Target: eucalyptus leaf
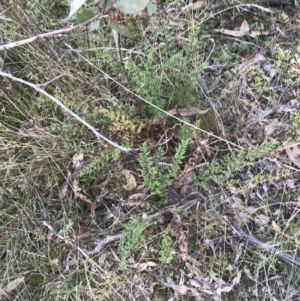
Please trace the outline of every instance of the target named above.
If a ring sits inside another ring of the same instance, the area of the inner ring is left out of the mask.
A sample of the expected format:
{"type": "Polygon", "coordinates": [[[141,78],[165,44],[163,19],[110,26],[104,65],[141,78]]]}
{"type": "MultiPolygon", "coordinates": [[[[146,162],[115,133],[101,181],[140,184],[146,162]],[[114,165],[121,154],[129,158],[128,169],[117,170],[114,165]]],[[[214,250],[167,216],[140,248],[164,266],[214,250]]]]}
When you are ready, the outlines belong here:
{"type": "Polygon", "coordinates": [[[126,37],[134,40],[135,38],[133,34],[132,34],[128,28],[123,25],[120,24],[114,20],[109,20],[108,25],[114,30],[120,34],[126,37]]]}
{"type": "Polygon", "coordinates": [[[147,8],[148,16],[150,16],[157,12],[157,4],[155,3],[149,2],[149,5],[148,3],[147,8]]]}
{"type": "Polygon", "coordinates": [[[149,2],[149,0],[118,0],[114,6],[122,12],[126,14],[136,14],[140,12],[146,8],[149,2]]]}
{"type": "Polygon", "coordinates": [[[85,8],[87,9],[84,9],[76,14],[76,23],[81,24],[79,23],[84,23],[86,21],[90,19],[95,15],[94,11],[90,8],[85,8]]]}

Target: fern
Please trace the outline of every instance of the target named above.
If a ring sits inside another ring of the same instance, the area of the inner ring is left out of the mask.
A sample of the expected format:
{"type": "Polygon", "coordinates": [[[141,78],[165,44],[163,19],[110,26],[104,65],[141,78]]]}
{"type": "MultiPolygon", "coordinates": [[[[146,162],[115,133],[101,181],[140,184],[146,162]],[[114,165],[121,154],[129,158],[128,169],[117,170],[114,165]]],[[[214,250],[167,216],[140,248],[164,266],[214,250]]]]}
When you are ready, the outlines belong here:
{"type": "Polygon", "coordinates": [[[81,177],[85,176],[89,176],[89,178],[93,178],[97,176],[103,167],[105,167],[108,163],[115,162],[119,159],[119,156],[121,152],[120,150],[116,148],[109,147],[103,150],[102,149],[100,156],[94,160],[89,164],[82,169],[79,174],[81,177]]]}
{"type": "MultiPolygon", "coordinates": [[[[178,48],[178,44],[170,31],[169,22],[165,20],[160,27],[160,43],[155,47],[149,49],[148,44],[145,45],[145,52],[141,55],[134,55],[126,61],[126,70],[128,75],[124,80],[130,79],[128,83],[131,88],[148,101],[162,109],[166,109],[166,106],[171,107],[180,100],[181,106],[184,107],[194,105],[199,105],[197,78],[207,64],[194,55],[194,52],[201,49],[201,41],[198,40],[201,35],[201,29],[195,29],[194,33],[189,33],[188,41],[183,50],[178,48]]],[[[164,114],[151,106],[145,106],[146,110],[156,118],[165,118],[164,114]]]]}
{"type": "Polygon", "coordinates": [[[145,237],[143,234],[144,230],[146,229],[148,225],[141,219],[143,218],[133,218],[131,223],[127,224],[124,231],[118,247],[118,254],[120,255],[121,259],[121,268],[126,270],[127,266],[127,258],[131,251],[132,251],[138,247],[138,245],[139,245],[145,241],[145,237]]]}
{"type": "Polygon", "coordinates": [[[144,185],[149,189],[151,193],[162,197],[165,196],[167,188],[171,185],[179,170],[183,160],[185,153],[190,141],[189,139],[188,139],[181,142],[177,148],[175,154],[173,158],[173,163],[171,167],[163,164],[166,158],[165,153],[162,147],[159,147],[155,157],[152,157],[151,154],[144,144],[139,156],[139,161],[143,178],[144,185]]]}
{"type": "Polygon", "coordinates": [[[112,109],[109,110],[105,108],[101,108],[97,111],[105,117],[109,119],[112,123],[109,128],[111,131],[116,132],[120,132],[134,134],[139,134],[141,131],[144,125],[141,121],[135,121],[132,117],[125,114],[119,111],[115,111],[112,109]]]}
{"type": "Polygon", "coordinates": [[[247,166],[252,165],[256,158],[263,156],[271,151],[276,145],[276,140],[272,140],[270,141],[265,141],[261,144],[249,148],[247,152],[244,150],[237,152],[230,153],[224,156],[220,160],[214,159],[210,164],[209,169],[206,167],[200,169],[197,179],[197,185],[203,187],[204,187],[208,180],[211,180],[217,183],[219,176],[225,176],[228,180],[234,171],[239,171],[243,168],[247,166]]]}
{"type": "Polygon", "coordinates": [[[179,171],[188,146],[190,142],[190,139],[186,139],[181,142],[177,148],[175,154],[173,158],[173,164],[168,176],[169,178],[169,180],[173,180],[176,176],[178,171],[179,171]]]}
{"type": "Polygon", "coordinates": [[[146,144],[143,144],[143,147],[139,156],[139,160],[143,177],[144,185],[149,188],[152,193],[160,196],[164,195],[166,186],[166,181],[163,181],[163,176],[167,171],[167,167],[159,164],[165,160],[165,155],[163,150],[160,146],[158,149],[155,158],[152,158],[150,153],[148,149],[146,148],[146,144]]]}
{"type": "Polygon", "coordinates": [[[159,259],[162,263],[166,264],[168,264],[173,260],[172,247],[172,239],[170,235],[168,235],[172,233],[172,229],[168,228],[163,234],[162,238],[161,243],[159,254],[159,259]]]}

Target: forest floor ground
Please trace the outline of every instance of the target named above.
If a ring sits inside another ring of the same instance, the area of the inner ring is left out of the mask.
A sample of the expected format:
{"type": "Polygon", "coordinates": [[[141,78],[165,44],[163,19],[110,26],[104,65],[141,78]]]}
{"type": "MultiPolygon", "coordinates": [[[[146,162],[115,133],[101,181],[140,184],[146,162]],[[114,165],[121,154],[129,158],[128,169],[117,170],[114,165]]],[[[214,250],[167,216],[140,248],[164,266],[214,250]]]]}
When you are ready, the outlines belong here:
{"type": "MultiPolygon", "coordinates": [[[[297,145],[300,141],[300,46],[299,42],[300,24],[299,7],[273,1],[252,2],[231,0],[224,4],[219,1],[161,1],[152,16],[142,13],[131,18],[111,9],[94,29],[86,27],[0,52],[1,71],[33,84],[32,87],[0,75],[0,264],[0,300],[149,300],[153,301],[182,300],[300,300],[300,216],[300,149],[297,145]],[[39,87],[57,99],[111,141],[131,150],[123,151],[98,137],[89,129],[34,87],[39,87]]],[[[64,27],[59,21],[69,13],[68,4],[60,1],[3,0],[0,5],[0,46],[64,27]]],[[[90,2],[70,22],[78,22],[95,7],[90,2]]]]}

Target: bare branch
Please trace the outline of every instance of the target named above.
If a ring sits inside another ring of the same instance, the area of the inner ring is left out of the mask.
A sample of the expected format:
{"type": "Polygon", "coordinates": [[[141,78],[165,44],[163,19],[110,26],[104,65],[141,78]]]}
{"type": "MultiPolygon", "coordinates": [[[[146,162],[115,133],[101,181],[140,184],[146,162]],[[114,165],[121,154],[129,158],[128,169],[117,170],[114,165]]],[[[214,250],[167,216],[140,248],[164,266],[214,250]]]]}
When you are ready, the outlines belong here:
{"type": "Polygon", "coordinates": [[[53,101],[58,105],[65,111],[74,117],[80,122],[88,128],[99,138],[105,141],[111,145],[123,151],[128,152],[133,150],[134,149],[124,147],[119,145],[116,143],[110,140],[101,134],[97,132],[97,130],[92,126],[67,107],[58,99],[54,97],[48,93],[43,89],[40,86],[42,85],[37,85],[22,79],[16,77],[11,74],[0,71],[0,75],[9,78],[14,81],[19,82],[33,88],[34,89],[40,93],[44,95],[53,101]]]}
{"type": "MultiPolygon", "coordinates": [[[[51,233],[57,237],[78,250],[87,255],[94,255],[100,252],[103,248],[103,247],[112,242],[120,240],[124,235],[122,232],[114,235],[108,236],[106,238],[102,239],[97,239],[95,240],[96,246],[94,249],[90,250],[84,249],[86,248],[81,248],[77,245],[75,244],[71,241],[64,237],[58,232],[49,224],[45,221],[42,221],[42,224],[47,227],[51,233]]],[[[144,219],[145,222],[148,222],[154,219],[158,218],[163,214],[170,212],[174,212],[187,210],[198,203],[199,203],[203,196],[201,196],[201,198],[189,201],[186,202],[181,205],[176,206],[175,204],[164,209],[163,208],[163,212],[156,213],[145,218],[144,219]]]]}
{"type": "Polygon", "coordinates": [[[247,234],[241,227],[237,221],[233,220],[232,223],[233,227],[237,232],[242,239],[246,241],[250,244],[254,246],[270,253],[279,258],[280,258],[291,265],[300,268],[300,257],[290,255],[277,249],[272,245],[268,243],[265,243],[260,241],[256,238],[251,235],[247,234]]]}
{"type": "Polygon", "coordinates": [[[81,248],[75,244],[67,238],[66,238],[54,229],[50,224],[45,221],[42,221],[42,224],[47,227],[52,234],[60,239],[64,241],[68,244],[75,248],[79,251],[83,253],[85,253],[85,251],[81,248]]]}
{"type": "MultiPolygon", "coordinates": [[[[186,202],[181,205],[173,205],[168,207],[164,209],[160,212],[150,215],[143,219],[145,222],[149,222],[160,217],[163,214],[165,214],[169,212],[180,212],[188,209],[200,202],[201,201],[203,196],[201,196],[201,198],[199,198],[189,201],[186,202]]],[[[95,240],[96,246],[93,250],[82,249],[86,255],[93,255],[98,253],[102,250],[104,246],[111,242],[120,240],[124,235],[122,232],[111,236],[107,236],[107,237],[103,239],[99,239],[95,240]]]]}
{"type": "Polygon", "coordinates": [[[80,24],[73,26],[74,25],[68,26],[68,25],[64,28],[45,33],[41,33],[33,37],[32,37],[22,40],[10,43],[4,45],[0,45],[0,51],[3,50],[7,50],[16,47],[31,43],[32,42],[36,41],[50,37],[59,35],[64,34],[79,28],[87,26],[101,17],[111,8],[116,1],[117,0],[115,0],[102,9],[102,11],[90,19],[80,24]]]}

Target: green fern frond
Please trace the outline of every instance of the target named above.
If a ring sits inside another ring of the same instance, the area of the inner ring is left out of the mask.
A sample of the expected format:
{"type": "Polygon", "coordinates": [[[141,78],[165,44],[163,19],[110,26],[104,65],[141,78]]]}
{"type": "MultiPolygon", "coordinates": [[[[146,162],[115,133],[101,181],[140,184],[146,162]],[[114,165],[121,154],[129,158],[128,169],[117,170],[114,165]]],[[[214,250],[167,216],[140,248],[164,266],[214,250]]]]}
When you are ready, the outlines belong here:
{"type": "Polygon", "coordinates": [[[137,218],[133,218],[131,223],[127,224],[124,231],[118,247],[118,254],[120,255],[121,259],[121,267],[122,269],[126,269],[127,265],[127,259],[131,251],[135,250],[138,246],[139,245],[145,241],[145,237],[143,234],[144,230],[147,228],[148,224],[147,224],[142,220],[143,219],[139,217],[137,218]]]}
{"type": "Polygon", "coordinates": [[[103,150],[102,150],[98,158],[94,159],[91,163],[84,167],[80,172],[79,176],[82,177],[87,176],[91,179],[97,176],[101,170],[103,168],[110,162],[116,162],[119,158],[121,152],[120,150],[116,148],[109,147],[103,150]]]}
{"type": "Polygon", "coordinates": [[[175,154],[173,158],[173,165],[168,176],[169,176],[170,179],[174,179],[179,171],[184,157],[187,149],[190,143],[190,139],[185,139],[187,140],[184,140],[180,143],[179,144],[176,150],[175,154]]]}
{"type": "Polygon", "coordinates": [[[151,193],[162,197],[166,195],[165,194],[167,189],[172,183],[181,167],[182,162],[184,158],[187,148],[190,142],[190,138],[179,143],[173,158],[173,163],[171,167],[164,164],[166,158],[165,156],[165,152],[162,147],[158,147],[155,157],[152,157],[150,151],[146,148],[146,144],[143,144],[143,147],[139,155],[139,161],[141,168],[141,172],[143,176],[143,181],[145,186],[149,189],[151,193]]]}

